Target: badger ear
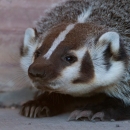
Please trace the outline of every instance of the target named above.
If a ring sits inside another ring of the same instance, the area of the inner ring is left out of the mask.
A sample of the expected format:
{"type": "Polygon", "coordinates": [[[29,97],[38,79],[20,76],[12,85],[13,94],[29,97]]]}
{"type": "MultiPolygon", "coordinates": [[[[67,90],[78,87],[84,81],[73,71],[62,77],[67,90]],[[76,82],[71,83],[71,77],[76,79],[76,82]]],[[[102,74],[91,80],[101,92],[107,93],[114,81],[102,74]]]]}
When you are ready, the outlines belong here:
{"type": "Polygon", "coordinates": [[[29,44],[34,43],[34,42],[36,35],[36,31],[35,30],[31,28],[27,28],[25,32],[24,39],[24,46],[28,46],[29,44]]]}
{"type": "Polygon", "coordinates": [[[105,50],[109,45],[110,48],[110,52],[111,50],[112,55],[118,55],[120,48],[120,38],[118,33],[114,32],[107,32],[101,36],[98,41],[97,45],[103,49],[105,52],[105,50]]]}

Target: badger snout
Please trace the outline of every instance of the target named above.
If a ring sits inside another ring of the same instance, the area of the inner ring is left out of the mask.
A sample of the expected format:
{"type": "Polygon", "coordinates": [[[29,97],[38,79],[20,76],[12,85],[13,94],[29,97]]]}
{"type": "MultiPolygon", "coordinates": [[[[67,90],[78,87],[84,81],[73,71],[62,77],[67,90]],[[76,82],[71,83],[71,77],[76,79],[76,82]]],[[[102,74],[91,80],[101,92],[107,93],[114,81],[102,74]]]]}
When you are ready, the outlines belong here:
{"type": "Polygon", "coordinates": [[[29,76],[32,80],[37,79],[44,79],[42,78],[46,77],[46,72],[44,68],[42,66],[38,65],[31,65],[28,70],[28,74],[29,76]]]}
{"type": "Polygon", "coordinates": [[[49,83],[51,80],[56,78],[57,76],[57,74],[55,72],[55,66],[54,68],[53,64],[49,63],[35,63],[35,62],[31,65],[30,66],[28,70],[28,74],[30,78],[33,82],[38,82],[44,84],[42,85],[49,83]]]}

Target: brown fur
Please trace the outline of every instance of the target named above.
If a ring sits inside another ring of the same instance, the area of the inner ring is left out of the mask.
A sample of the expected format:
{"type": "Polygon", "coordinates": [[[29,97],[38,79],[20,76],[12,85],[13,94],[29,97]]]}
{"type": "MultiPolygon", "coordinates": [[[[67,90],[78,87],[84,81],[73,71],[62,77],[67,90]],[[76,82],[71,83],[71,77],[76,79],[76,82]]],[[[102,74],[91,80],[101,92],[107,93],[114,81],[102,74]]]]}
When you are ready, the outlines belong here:
{"type": "Polygon", "coordinates": [[[64,31],[66,27],[68,24],[63,24],[65,23],[59,25],[55,27],[54,27],[47,32],[50,33],[46,36],[43,42],[41,47],[38,49],[41,53],[43,55],[47,52],[52,45],[53,41],[54,43],[54,39],[56,39],[62,31],[64,31]]]}

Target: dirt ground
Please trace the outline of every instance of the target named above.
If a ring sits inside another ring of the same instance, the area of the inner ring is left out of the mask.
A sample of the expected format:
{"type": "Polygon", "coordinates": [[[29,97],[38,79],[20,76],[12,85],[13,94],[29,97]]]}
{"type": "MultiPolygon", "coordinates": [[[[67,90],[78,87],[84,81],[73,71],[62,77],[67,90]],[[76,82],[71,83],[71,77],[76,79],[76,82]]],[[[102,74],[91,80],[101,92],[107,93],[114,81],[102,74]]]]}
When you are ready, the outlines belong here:
{"type": "Polygon", "coordinates": [[[130,130],[130,121],[116,122],[98,122],[80,121],[69,121],[68,123],[67,119],[69,115],[70,114],[65,114],[53,117],[44,118],[36,119],[32,119],[20,116],[19,114],[19,110],[17,109],[0,109],[0,130],[130,130]]]}

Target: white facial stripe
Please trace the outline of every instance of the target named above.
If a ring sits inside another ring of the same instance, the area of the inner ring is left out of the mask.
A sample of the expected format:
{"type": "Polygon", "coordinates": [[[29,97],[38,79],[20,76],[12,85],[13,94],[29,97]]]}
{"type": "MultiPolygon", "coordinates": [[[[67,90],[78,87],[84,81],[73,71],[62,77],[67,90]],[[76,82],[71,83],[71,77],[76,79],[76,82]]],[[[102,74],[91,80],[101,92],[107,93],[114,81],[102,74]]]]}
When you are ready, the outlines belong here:
{"type": "Polygon", "coordinates": [[[54,51],[58,46],[65,38],[68,33],[74,28],[75,24],[71,24],[67,26],[65,30],[60,33],[59,35],[54,41],[51,47],[48,51],[44,56],[44,58],[49,59],[52,54],[54,51]]]}
{"type": "Polygon", "coordinates": [[[80,23],[85,23],[85,22],[90,15],[92,11],[92,7],[91,6],[87,9],[89,10],[84,10],[80,16],[79,16],[77,21],[80,23]]]}

